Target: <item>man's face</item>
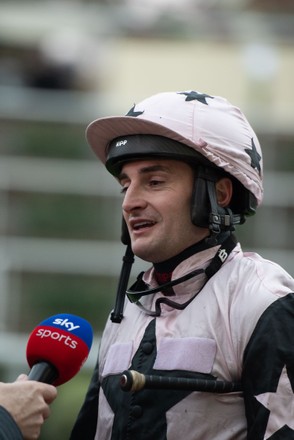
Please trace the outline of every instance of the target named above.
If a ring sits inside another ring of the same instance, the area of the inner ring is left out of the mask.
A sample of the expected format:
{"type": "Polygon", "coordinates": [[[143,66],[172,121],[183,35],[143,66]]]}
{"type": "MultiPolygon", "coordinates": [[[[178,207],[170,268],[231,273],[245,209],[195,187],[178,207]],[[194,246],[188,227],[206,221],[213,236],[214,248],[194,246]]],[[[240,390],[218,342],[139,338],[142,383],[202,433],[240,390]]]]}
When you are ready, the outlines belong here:
{"type": "Polygon", "coordinates": [[[128,163],[123,166],[119,179],[124,197],[122,205],[123,215],[129,230],[133,253],[142,259],[154,263],[164,261],[178,254],[185,249],[208,235],[208,230],[199,228],[192,224],[190,214],[191,199],[194,177],[193,172],[188,164],[176,160],[156,159],[147,159],[128,163]]]}

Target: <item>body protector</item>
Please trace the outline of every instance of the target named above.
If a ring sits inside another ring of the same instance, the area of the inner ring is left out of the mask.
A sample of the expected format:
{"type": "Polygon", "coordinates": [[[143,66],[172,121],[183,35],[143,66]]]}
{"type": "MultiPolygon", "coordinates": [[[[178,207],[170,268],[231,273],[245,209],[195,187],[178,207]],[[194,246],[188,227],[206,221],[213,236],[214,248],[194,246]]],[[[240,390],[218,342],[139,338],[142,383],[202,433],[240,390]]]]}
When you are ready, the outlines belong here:
{"type": "MultiPolygon", "coordinates": [[[[195,182],[191,205],[191,220],[194,225],[210,229],[209,246],[216,244],[219,233],[233,231],[235,225],[244,223],[246,216],[253,215],[263,199],[263,169],[261,148],[256,135],[243,113],[224,98],[194,91],[166,92],[152,96],[133,106],[126,115],[101,118],[92,122],[88,127],[86,133],[88,142],[95,153],[113,176],[118,176],[124,163],[153,157],[173,159],[188,162],[195,170],[195,182]],[[230,205],[224,208],[218,205],[215,188],[215,184],[221,177],[229,177],[233,184],[233,195],[230,205]]],[[[127,274],[133,261],[130,249],[128,249],[124,258],[127,274]]],[[[122,242],[130,247],[130,242],[126,226],[123,220],[122,242]]],[[[126,276],[122,275],[122,290],[126,288],[126,276]]]]}

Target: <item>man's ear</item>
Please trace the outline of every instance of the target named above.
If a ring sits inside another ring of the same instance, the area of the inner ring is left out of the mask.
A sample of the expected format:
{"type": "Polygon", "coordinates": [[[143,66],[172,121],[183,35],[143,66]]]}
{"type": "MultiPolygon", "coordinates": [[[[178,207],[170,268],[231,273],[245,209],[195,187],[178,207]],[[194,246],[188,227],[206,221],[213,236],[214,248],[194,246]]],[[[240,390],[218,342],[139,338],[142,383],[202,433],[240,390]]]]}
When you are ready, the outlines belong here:
{"type": "Polygon", "coordinates": [[[217,202],[219,206],[224,207],[228,206],[231,200],[233,192],[233,187],[231,179],[230,179],[226,177],[222,178],[216,182],[216,190],[217,202]]]}

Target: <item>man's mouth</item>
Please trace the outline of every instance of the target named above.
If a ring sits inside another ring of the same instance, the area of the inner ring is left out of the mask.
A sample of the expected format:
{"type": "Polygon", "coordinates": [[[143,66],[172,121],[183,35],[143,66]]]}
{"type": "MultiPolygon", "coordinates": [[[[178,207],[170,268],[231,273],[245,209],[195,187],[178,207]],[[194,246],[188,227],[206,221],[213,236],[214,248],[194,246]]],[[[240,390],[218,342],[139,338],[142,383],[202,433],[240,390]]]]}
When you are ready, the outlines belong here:
{"type": "Polygon", "coordinates": [[[132,227],[133,230],[136,231],[140,231],[138,230],[149,228],[155,225],[155,222],[151,221],[141,221],[139,222],[133,222],[132,227]]]}

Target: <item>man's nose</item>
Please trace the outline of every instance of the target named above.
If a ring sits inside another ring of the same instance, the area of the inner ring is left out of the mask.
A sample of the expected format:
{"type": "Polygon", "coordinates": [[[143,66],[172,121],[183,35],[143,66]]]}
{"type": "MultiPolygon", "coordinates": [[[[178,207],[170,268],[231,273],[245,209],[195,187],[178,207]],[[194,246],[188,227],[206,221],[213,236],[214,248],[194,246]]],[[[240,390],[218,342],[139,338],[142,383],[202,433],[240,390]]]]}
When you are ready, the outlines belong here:
{"type": "Polygon", "coordinates": [[[142,190],[134,185],[130,185],[127,189],[123,200],[122,207],[123,211],[128,212],[129,212],[146,207],[147,203],[142,190]]]}

